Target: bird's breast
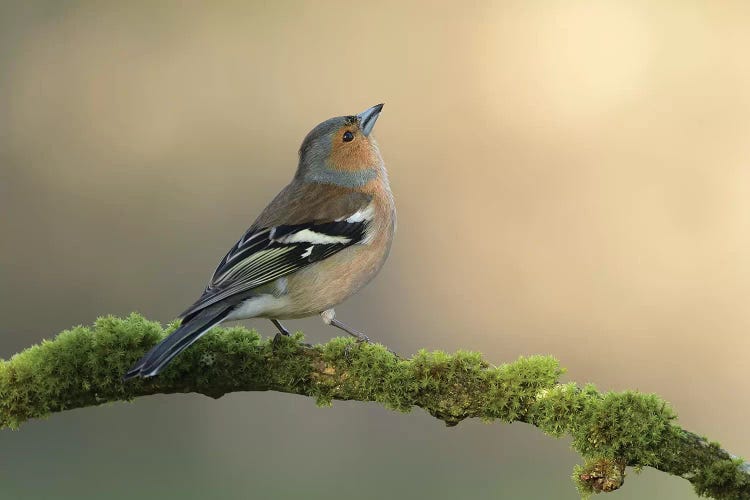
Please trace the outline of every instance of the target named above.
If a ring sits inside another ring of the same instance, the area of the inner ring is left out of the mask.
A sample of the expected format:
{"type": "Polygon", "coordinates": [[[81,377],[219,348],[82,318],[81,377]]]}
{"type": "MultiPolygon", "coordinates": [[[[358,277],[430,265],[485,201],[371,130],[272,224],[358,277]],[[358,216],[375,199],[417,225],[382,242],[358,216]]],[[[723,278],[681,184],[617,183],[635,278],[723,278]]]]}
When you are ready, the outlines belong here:
{"type": "Polygon", "coordinates": [[[373,182],[365,192],[372,195],[372,205],[364,208],[359,216],[372,220],[368,225],[366,238],[361,243],[350,246],[331,256],[299,270],[287,277],[286,292],[287,303],[277,316],[278,319],[303,317],[318,314],[341,303],[371,281],[382,267],[390,251],[396,224],[394,202],[387,183],[387,177],[373,182]]]}

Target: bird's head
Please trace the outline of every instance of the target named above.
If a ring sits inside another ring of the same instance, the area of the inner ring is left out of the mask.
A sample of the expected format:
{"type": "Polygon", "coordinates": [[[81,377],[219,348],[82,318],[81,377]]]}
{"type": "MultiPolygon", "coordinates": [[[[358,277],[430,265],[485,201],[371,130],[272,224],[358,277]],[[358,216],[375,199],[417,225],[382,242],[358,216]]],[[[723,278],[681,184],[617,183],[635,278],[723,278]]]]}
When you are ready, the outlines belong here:
{"type": "Polygon", "coordinates": [[[347,187],[360,187],[376,177],[383,163],[377,144],[371,134],[373,128],[384,105],[378,104],[356,115],[335,117],[320,123],[305,137],[299,152],[300,157],[297,175],[307,181],[339,185],[347,187]]]}

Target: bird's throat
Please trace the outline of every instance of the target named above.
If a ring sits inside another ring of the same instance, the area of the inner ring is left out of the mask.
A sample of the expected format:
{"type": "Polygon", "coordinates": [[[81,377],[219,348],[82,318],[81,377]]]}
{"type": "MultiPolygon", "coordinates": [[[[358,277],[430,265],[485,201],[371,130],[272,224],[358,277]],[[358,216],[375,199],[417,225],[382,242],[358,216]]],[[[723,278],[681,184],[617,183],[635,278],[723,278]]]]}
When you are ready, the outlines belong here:
{"type": "Polygon", "coordinates": [[[351,188],[356,188],[364,186],[378,176],[378,169],[374,167],[370,167],[364,169],[349,171],[336,170],[329,168],[308,171],[304,178],[309,182],[324,184],[329,184],[351,188]]]}

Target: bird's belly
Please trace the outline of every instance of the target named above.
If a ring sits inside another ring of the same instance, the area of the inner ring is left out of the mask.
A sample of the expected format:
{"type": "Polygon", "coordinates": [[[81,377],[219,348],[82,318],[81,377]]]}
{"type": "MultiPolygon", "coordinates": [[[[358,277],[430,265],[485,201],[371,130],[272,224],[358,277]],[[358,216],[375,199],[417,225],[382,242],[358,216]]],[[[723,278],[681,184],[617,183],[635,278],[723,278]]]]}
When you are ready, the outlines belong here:
{"type": "Polygon", "coordinates": [[[339,304],[355,293],[372,279],[381,268],[388,250],[379,250],[370,246],[358,245],[348,248],[326,259],[287,276],[287,292],[288,304],[279,311],[278,319],[304,317],[318,314],[339,304]]]}
{"type": "Polygon", "coordinates": [[[272,294],[262,294],[248,299],[239,304],[226,318],[227,321],[245,319],[257,317],[265,317],[276,318],[278,313],[288,306],[288,297],[284,296],[276,296],[272,294]]]}

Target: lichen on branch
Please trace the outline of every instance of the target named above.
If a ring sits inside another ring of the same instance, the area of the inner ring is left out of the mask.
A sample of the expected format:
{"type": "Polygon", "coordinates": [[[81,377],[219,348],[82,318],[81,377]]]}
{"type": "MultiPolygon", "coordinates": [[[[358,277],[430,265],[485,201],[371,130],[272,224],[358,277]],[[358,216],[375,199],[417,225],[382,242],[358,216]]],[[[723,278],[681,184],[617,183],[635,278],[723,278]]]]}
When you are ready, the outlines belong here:
{"type": "Polygon", "coordinates": [[[122,382],[122,375],[142,354],[176,327],[175,323],[165,328],[134,313],[127,318],[103,317],[91,327],[76,327],[0,362],[0,427],[17,429],[24,421],[56,412],[161,393],[201,393],[217,399],[228,392],[270,390],[314,397],[319,405],[330,405],[333,400],[375,401],[390,409],[407,412],[418,406],[451,427],[472,416],[488,421],[526,422],[554,437],[571,435],[573,447],[585,460],[574,472],[574,481],[583,495],[615,490],[623,484],[626,467],[651,467],[690,480],[698,494],[719,499],[750,499],[750,467],[740,459],[731,456],[718,445],[678,427],[674,411],[659,396],[634,392],[600,392],[593,386],[559,382],[563,370],[554,358],[547,356],[522,357],[510,363],[493,366],[476,353],[461,351],[451,355],[438,351],[421,351],[409,359],[400,359],[378,344],[357,344],[350,338],[336,338],[323,345],[304,346],[301,334],[275,341],[262,340],[256,332],[240,327],[214,329],[174,361],[163,373],[152,379],[122,382]]]}

